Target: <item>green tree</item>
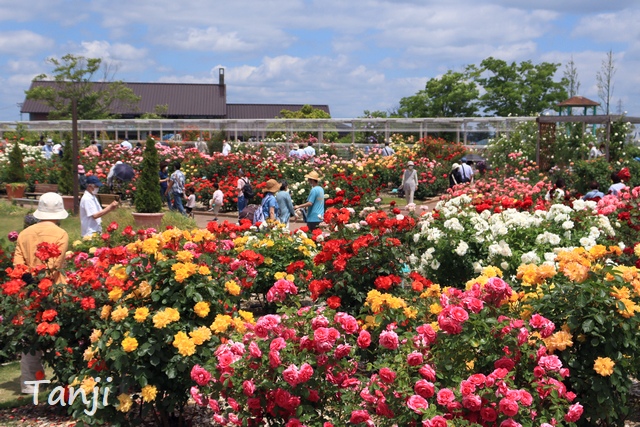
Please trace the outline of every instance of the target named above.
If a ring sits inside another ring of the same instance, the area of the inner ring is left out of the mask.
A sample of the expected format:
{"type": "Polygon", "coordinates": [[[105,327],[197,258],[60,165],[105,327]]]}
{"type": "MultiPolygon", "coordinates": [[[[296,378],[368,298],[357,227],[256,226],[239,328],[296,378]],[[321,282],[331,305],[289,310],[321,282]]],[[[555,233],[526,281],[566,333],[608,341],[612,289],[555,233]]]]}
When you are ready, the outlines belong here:
{"type": "Polygon", "coordinates": [[[613,82],[616,71],[615,63],[612,50],[607,52],[605,60],[602,61],[601,70],[596,75],[598,94],[601,101],[600,109],[603,111],[605,115],[609,115],[611,111],[611,105],[614,89],[614,82],[613,82]]]}
{"type": "Polygon", "coordinates": [[[77,104],[78,119],[93,120],[114,117],[109,108],[116,102],[134,107],[140,99],[131,89],[127,87],[120,81],[109,81],[112,76],[108,66],[103,66],[101,58],[86,58],[82,56],[68,54],[59,59],[50,57],[47,61],[54,67],[51,77],[44,74],[35,77],[33,81],[52,81],[56,84],[38,85],[25,92],[27,99],[42,101],[51,108],[49,119],[67,120],[72,118],[72,101],[76,100],[77,104]],[[102,69],[103,73],[101,80],[96,82],[96,76],[102,69]]]}
{"type": "Polygon", "coordinates": [[[537,114],[547,109],[555,108],[557,103],[567,98],[566,88],[568,83],[564,77],[558,82],[554,80],[554,76],[560,64],[545,62],[535,65],[530,61],[525,61],[518,64],[514,62],[510,64],[500,59],[489,57],[481,62],[479,67],[472,65],[467,68],[479,86],[484,90],[484,94],[480,96],[480,102],[485,114],[500,116],[528,116],[537,114]]]}
{"type": "Polygon", "coordinates": [[[147,138],[142,162],[140,166],[140,174],[137,182],[134,202],[137,213],[156,213],[161,211],[162,207],[162,201],[160,193],[160,183],[159,178],[160,162],[155,141],[151,138],[147,138]]]}
{"type": "Polygon", "coordinates": [[[18,141],[16,141],[13,145],[12,149],[9,153],[8,158],[9,162],[6,174],[6,179],[8,183],[22,183],[26,182],[25,175],[23,159],[23,154],[18,141]]]}
{"type": "Polygon", "coordinates": [[[476,115],[478,110],[476,102],[479,96],[479,92],[475,83],[469,79],[469,73],[449,71],[439,78],[433,78],[428,81],[424,90],[419,91],[415,96],[401,98],[399,112],[404,117],[468,117],[476,115]]]}
{"type": "Polygon", "coordinates": [[[299,110],[295,111],[284,109],[280,111],[280,118],[289,119],[320,119],[331,118],[330,114],[320,109],[313,108],[311,105],[306,104],[299,110]]]}
{"type": "Polygon", "coordinates": [[[570,61],[566,64],[564,73],[564,77],[567,83],[566,88],[569,98],[578,95],[580,90],[580,82],[578,76],[578,72],[572,55],[570,61]]]}

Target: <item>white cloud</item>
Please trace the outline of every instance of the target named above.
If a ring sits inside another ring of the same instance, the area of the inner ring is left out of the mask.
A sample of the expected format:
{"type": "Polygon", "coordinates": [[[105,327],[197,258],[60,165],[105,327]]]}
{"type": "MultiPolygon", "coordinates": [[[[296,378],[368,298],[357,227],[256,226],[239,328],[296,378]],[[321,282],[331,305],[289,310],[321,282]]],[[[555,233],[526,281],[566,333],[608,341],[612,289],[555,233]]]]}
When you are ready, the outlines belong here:
{"type": "Polygon", "coordinates": [[[25,30],[20,30],[16,31],[0,32],[0,53],[21,56],[25,57],[30,56],[38,52],[46,51],[54,46],[54,41],[31,31],[25,30]]]}

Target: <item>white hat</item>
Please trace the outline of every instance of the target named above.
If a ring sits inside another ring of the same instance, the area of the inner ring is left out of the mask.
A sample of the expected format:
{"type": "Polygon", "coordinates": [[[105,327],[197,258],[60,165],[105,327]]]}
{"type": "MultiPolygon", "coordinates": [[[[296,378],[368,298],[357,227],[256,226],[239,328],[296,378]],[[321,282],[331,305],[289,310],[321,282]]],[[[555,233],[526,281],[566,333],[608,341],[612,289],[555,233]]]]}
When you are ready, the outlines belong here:
{"type": "Polygon", "coordinates": [[[42,194],[40,197],[37,210],[33,214],[34,217],[40,220],[61,220],[68,217],[68,212],[64,209],[63,200],[59,194],[51,192],[42,194]]]}

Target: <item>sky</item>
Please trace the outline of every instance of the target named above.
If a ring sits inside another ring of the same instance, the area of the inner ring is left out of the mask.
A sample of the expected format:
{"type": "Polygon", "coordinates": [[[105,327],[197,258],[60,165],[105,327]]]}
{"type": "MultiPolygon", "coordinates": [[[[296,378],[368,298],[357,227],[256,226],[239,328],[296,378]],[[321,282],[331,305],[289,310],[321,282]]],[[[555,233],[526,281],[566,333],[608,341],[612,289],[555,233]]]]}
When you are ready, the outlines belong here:
{"type": "Polygon", "coordinates": [[[437,78],[449,70],[462,71],[468,64],[478,64],[490,56],[510,63],[526,61],[559,63],[557,79],[561,79],[569,60],[574,59],[581,95],[600,102],[596,78],[609,51],[613,52],[614,67],[612,109],[616,113],[620,105],[629,116],[640,115],[640,0],[217,0],[18,0],[0,0],[0,122],[21,120],[19,106],[32,79],[39,74],[51,74],[53,68],[46,59],[71,54],[102,59],[114,72],[115,79],[130,82],[218,83],[219,67],[224,67],[228,103],[273,103],[328,104],[333,118],[362,117],[365,110],[391,111],[398,108],[400,100],[424,88],[428,79],[437,78]]]}

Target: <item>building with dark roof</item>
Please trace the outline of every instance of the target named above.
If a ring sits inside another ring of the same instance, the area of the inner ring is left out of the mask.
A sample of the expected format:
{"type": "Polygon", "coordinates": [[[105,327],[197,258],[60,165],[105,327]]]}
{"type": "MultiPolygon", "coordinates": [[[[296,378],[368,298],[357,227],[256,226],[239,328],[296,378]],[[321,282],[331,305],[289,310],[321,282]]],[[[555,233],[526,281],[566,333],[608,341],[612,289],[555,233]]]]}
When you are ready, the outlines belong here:
{"type": "MultiPolygon", "coordinates": [[[[137,104],[131,105],[115,102],[110,106],[110,112],[123,119],[134,119],[139,118],[146,113],[154,113],[157,106],[167,106],[169,110],[162,116],[167,119],[271,119],[279,117],[281,110],[299,111],[304,104],[227,104],[226,87],[224,80],[224,69],[220,69],[219,84],[167,83],[123,83],[141,99],[137,104]]],[[[29,114],[29,121],[37,121],[48,120],[51,109],[46,103],[40,101],[25,99],[21,108],[21,114],[29,114]]],[[[57,86],[56,81],[32,81],[30,89],[40,86],[57,86]]],[[[98,91],[106,87],[110,83],[92,82],[92,89],[98,91]]],[[[312,105],[312,107],[330,113],[328,105],[312,105]]]]}

